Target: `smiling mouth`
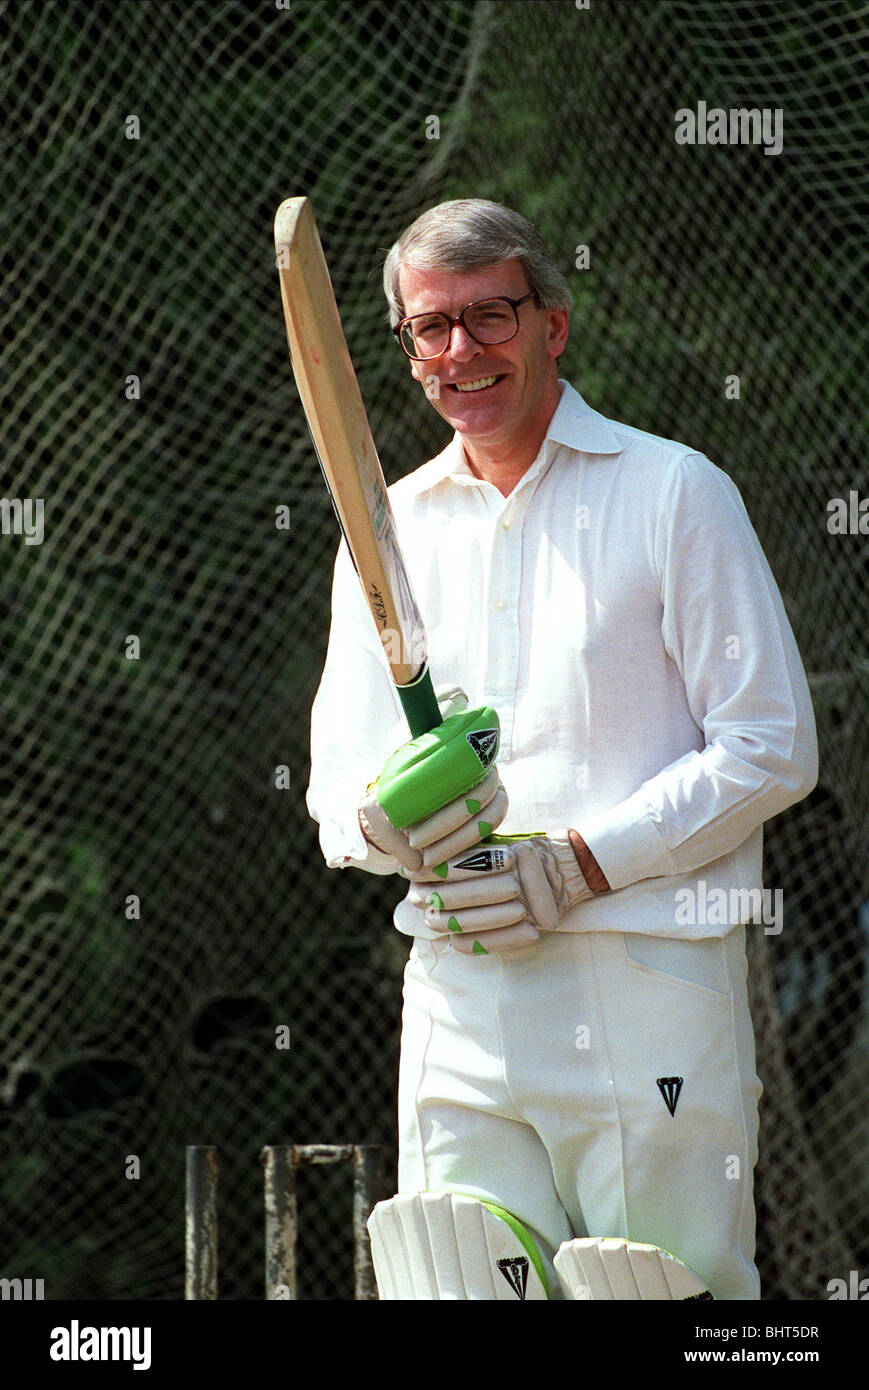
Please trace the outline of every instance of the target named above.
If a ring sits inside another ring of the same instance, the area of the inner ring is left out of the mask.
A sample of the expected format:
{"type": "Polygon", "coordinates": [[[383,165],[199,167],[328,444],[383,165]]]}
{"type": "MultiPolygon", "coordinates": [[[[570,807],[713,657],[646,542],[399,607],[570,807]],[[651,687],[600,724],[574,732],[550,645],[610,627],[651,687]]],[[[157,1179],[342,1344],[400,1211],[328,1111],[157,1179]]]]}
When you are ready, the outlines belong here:
{"type": "Polygon", "coordinates": [[[483,390],[489,388],[503,379],[503,374],[482,377],[464,382],[448,383],[450,389],[463,394],[475,393],[483,390]]]}

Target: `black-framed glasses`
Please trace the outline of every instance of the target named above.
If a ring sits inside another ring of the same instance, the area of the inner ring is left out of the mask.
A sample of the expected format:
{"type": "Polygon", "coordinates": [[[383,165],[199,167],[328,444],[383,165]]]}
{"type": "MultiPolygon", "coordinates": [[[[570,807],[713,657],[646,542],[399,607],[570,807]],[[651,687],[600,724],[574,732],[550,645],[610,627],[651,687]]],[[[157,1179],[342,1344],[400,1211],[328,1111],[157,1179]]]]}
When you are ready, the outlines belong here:
{"type": "Polygon", "coordinates": [[[511,340],[519,331],[518,307],[533,297],[539,303],[539,297],[534,290],[517,300],[503,296],[469,303],[455,319],[441,312],[414,315],[404,319],[392,329],[407,356],[415,360],[425,360],[439,356],[449,347],[455,326],[460,324],[474,341],[484,345],[500,344],[511,340]]]}

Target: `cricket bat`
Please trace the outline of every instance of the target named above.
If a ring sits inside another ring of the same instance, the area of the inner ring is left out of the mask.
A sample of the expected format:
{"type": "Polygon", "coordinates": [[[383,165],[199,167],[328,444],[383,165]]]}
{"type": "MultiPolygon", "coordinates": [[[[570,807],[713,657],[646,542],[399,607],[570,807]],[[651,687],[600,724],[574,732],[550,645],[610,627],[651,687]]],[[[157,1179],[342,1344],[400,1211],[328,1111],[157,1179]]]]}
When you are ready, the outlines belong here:
{"type": "Polygon", "coordinates": [[[282,201],[274,220],[276,258],[292,368],[320,466],[368,606],[382,642],[395,686],[413,738],[436,727],[442,722],[428,667],[426,636],[397,539],[394,519],[385,481],[347,345],[310,201],[304,196],[282,201]]]}

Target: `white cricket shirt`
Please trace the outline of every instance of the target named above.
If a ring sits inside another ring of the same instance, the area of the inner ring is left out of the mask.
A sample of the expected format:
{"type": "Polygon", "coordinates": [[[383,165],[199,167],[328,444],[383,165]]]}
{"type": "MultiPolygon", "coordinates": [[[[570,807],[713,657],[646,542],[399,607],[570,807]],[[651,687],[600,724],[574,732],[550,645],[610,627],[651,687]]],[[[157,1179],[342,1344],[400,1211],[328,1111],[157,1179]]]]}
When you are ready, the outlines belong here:
{"type": "MultiPolygon", "coordinates": [[[[809,793],[817,778],[817,743],[808,685],[781,598],[735,484],[701,453],[601,416],[566,382],[539,455],[508,497],[469,471],[458,433],[442,453],[389,488],[402,550],[429,639],[429,661],[435,684],[458,683],[474,704],[493,704],[501,721],[500,771],[510,810],[498,833],[577,829],[615,890],[570,909],[559,929],[630,932],[689,938],[724,935],[735,923],[732,914],[698,911],[686,925],[685,889],[705,905],[761,888],[762,823],[809,793]]],[[[391,873],[396,862],[367,848],[357,822],[357,801],[383,764],[400,710],[378,636],[343,541],[335,563],[329,650],[311,718],[311,777],[307,800],[328,865],[391,873]]],[[[420,911],[404,900],[395,911],[396,927],[409,934],[431,936],[420,911]]]]}

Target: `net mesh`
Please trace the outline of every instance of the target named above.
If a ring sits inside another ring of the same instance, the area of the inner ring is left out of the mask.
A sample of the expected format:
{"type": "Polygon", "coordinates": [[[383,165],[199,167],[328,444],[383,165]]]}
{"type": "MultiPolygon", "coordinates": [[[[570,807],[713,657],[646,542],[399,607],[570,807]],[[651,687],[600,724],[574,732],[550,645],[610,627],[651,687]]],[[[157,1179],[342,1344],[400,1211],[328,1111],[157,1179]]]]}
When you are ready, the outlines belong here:
{"type": "MultiPolygon", "coordinates": [[[[262,1296],[261,1145],[272,1142],[385,1143],[393,1181],[400,976],[407,945],[387,926],[401,889],[394,881],[326,871],[304,809],[309,711],[325,652],[335,527],[291,382],[270,235],[275,206],[293,192],[311,195],[386,476],[395,479],[443,447],[444,432],[386,336],[378,270],[386,248],[420,209],[448,196],[493,196],[534,219],[571,281],[577,309],[563,372],[601,412],[704,450],[738,482],[783,594],[812,683],[821,743],[821,783],[813,797],[769,826],[766,881],[785,890],[785,931],[750,934],[762,1101],[759,1256],[765,1298],[815,1298],[868,1254],[864,1114],[867,1099],[865,830],[867,803],[867,549],[862,535],[827,529],[827,502],[855,491],[866,449],[857,372],[865,347],[866,104],[857,61],[869,27],[863,4],[663,3],[308,3],[57,3],[0,5],[2,107],[2,499],[44,499],[44,539],[29,545],[3,509],[0,1001],[0,1275],[45,1278],[47,1298],[180,1298],[183,1288],[183,1146],[209,1142],[221,1148],[221,1297],[262,1296]],[[676,144],[673,114],[702,100],[711,106],[783,109],[784,151],[676,144]]],[[[301,1296],[351,1297],[347,1171],[329,1169],[301,1183],[301,1296]]]]}

